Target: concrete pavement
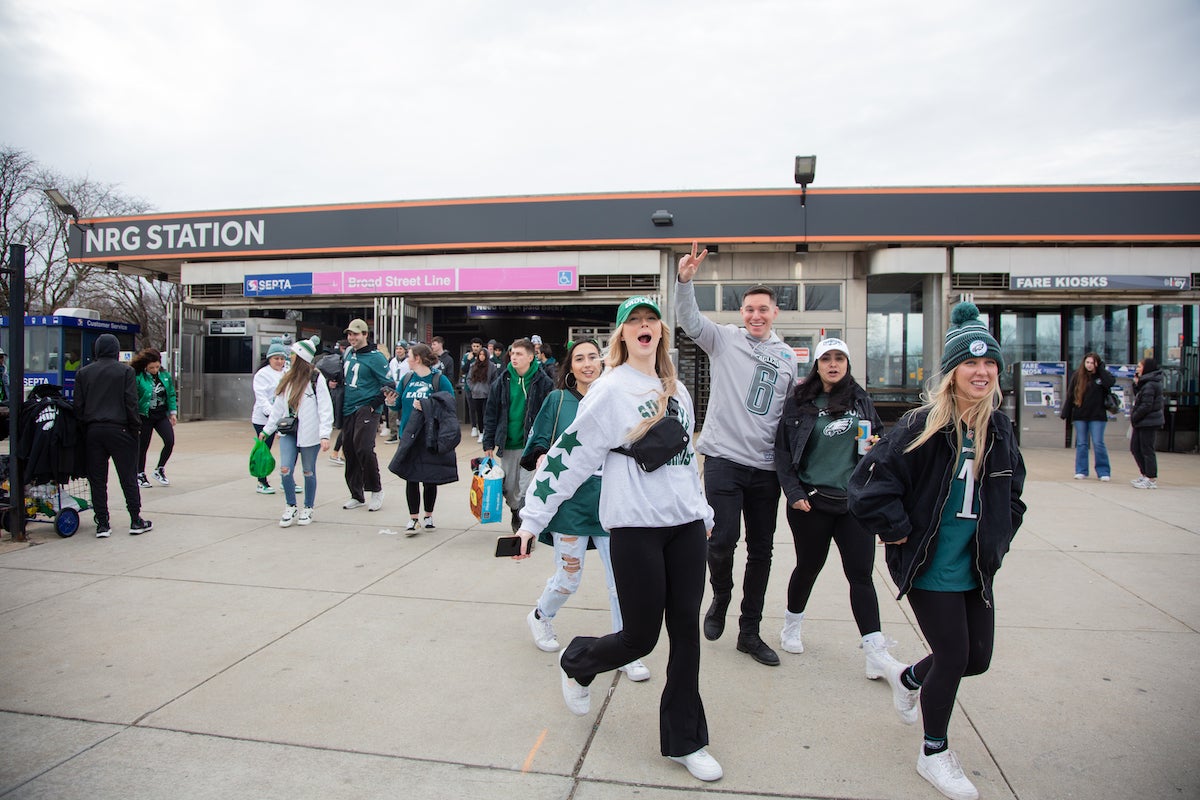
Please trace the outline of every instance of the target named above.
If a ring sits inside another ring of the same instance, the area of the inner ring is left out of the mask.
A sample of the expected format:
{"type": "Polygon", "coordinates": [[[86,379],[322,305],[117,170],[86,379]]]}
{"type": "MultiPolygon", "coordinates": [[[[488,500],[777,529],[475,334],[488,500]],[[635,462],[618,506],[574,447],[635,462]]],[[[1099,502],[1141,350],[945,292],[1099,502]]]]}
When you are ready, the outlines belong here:
{"type": "MultiPolygon", "coordinates": [[[[29,528],[37,545],[0,544],[0,798],[547,798],[672,800],[718,793],[737,798],[940,798],[914,771],[921,730],[899,723],[885,682],[867,682],[838,558],[832,553],[810,603],[804,626],[805,651],[770,669],[735,651],[733,634],[703,644],[701,682],[715,756],[725,768],[724,780],[704,785],[658,754],[657,703],[667,658],[666,637],[646,660],[652,680],[636,685],[619,673],[594,682],[592,714],[575,718],[562,705],[555,655],[535,650],[523,620],[552,570],[549,547],[522,563],[492,557],[494,538],[509,526],[476,524],[466,505],[468,462],[479,446],[468,439],[459,450],[461,482],[440,491],[434,531],[394,536],[406,519],[402,482],[386,472],[383,511],[345,510],[341,469],[321,457],[316,522],[307,528],[278,528],[283,495],[258,496],[244,468],[251,438],[248,424],[210,421],[180,424],[167,486],[144,491],[144,513],[156,527],[143,537],[129,537],[118,486],[112,481],[114,535],[97,541],[89,512],[77,536],[60,540],[45,523],[29,528]]],[[[1200,695],[1195,678],[1200,646],[1200,457],[1160,453],[1160,490],[1139,492],[1127,483],[1137,474],[1122,442],[1112,444],[1114,482],[1073,481],[1070,450],[1028,450],[1027,519],[996,582],[998,626],[992,670],[964,681],[950,729],[951,742],[983,798],[1200,798],[1200,695]]],[[[580,591],[555,620],[560,640],[608,631],[609,615],[600,564],[593,558],[580,591]]],[[[906,602],[897,604],[878,549],[876,580],[885,632],[900,642],[894,654],[909,662],[927,652],[906,602]]],[[[781,513],[763,637],[777,647],[792,556],[791,536],[781,513]]],[[[378,440],[385,464],[393,447],[378,440]]]]}

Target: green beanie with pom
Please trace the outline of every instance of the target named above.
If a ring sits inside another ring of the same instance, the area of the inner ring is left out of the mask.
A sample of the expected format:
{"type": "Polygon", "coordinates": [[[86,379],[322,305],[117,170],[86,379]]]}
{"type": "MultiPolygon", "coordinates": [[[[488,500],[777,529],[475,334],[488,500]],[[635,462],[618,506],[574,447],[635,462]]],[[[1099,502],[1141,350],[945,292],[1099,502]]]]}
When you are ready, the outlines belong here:
{"type": "Polygon", "coordinates": [[[975,304],[968,302],[963,302],[956,305],[952,311],[950,328],[946,331],[941,368],[942,374],[947,374],[965,360],[973,358],[989,358],[995,360],[1000,370],[1004,367],[999,344],[979,318],[979,310],[975,304]]]}

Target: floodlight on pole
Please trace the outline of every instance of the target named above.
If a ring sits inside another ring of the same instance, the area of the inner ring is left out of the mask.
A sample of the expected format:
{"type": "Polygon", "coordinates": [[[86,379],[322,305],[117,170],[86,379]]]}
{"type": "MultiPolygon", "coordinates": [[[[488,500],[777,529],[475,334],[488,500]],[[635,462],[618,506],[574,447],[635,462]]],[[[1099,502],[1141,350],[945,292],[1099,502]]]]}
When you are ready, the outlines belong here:
{"type": "Polygon", "coordinates": [[[60,191],[55,188],[44,188],[43,191],[57,209],[64,214],[77,221],[79,217],[79,213],[75,206],[67,200],[65,196],[60,191]]]}

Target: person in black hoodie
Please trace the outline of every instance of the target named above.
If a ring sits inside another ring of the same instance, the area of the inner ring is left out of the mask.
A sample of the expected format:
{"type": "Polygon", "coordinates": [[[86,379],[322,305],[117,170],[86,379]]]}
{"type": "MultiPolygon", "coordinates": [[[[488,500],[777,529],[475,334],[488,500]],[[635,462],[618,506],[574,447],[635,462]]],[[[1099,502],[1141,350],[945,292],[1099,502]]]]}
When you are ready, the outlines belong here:
{"type": "Polygon", "coordinates": [[[136,468],[140,427],[138,396],[133,368],[117,360],[120,349],[119,341],[113,334],[101,334],[94,345],[95,360],[79,370],[75,377],[74,405],[77,418],[84,427],[87,471],[95,514],[96,536],[104,539],[111,534],[107,492],[109,458],[114,462],[131,520],[129,534],[139,535],[152,529],[152,523],[142,518],[140,494],[136,479],[136,468]]]}
{"type": "Polygon", "coordinates": [[[1162,386],[1164,378],[1154,357],[1146,357],[1137,365],[1133,388],[1135,397],[1130,414],[1130,422],[1132,427],[1130,448],[1140,473],[1139,478],[1131,481],[1134,487],[1140,489],[1157,489],[1158,472],[1155,445],[1156,431],[1165,424],[1165,418],[1162,386]]]}

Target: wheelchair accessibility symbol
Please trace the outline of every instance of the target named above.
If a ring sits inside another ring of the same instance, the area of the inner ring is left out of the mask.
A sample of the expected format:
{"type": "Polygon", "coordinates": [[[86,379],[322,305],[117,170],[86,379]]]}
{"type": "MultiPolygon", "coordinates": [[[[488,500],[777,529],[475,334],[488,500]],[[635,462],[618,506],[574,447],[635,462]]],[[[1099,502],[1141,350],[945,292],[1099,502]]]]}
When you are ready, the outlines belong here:
{"type": "Polygon", "coordinates": [[[558,273],[557,284],[560,286],[571,286],[573,282],[573,273],[569,270],[560,270],[558,273]]]}

